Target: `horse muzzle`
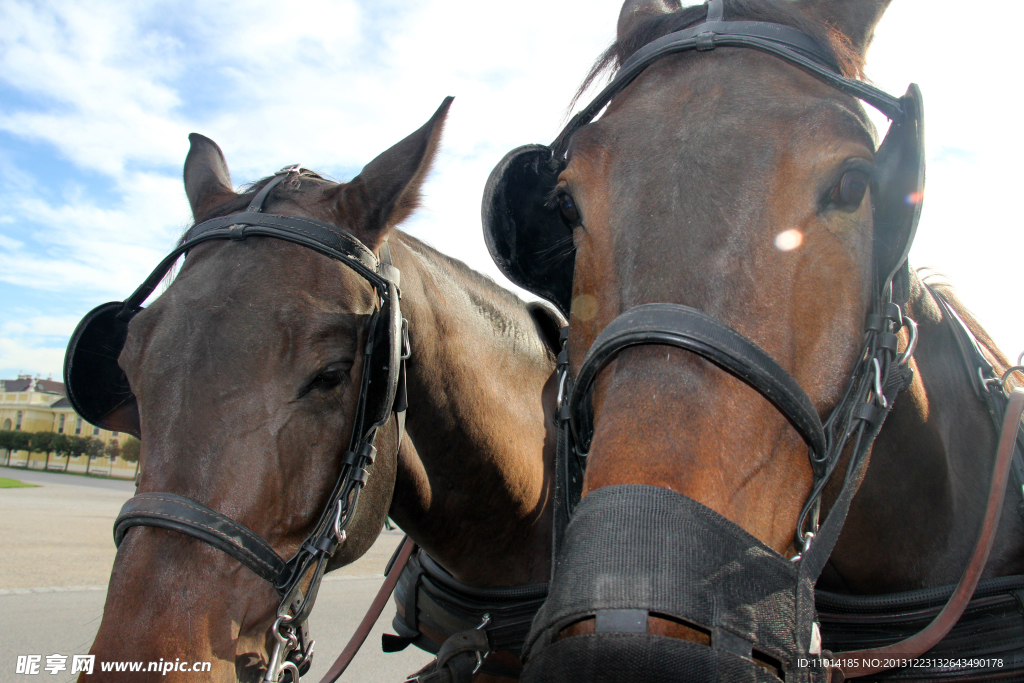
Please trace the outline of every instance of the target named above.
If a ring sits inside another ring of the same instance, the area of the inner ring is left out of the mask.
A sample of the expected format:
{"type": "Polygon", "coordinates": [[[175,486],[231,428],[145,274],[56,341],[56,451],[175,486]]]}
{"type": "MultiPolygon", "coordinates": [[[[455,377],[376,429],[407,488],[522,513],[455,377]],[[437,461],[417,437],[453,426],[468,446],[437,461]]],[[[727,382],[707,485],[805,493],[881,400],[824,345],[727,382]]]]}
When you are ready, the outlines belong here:
{"type": "Polygon", "coordinates": [[[689,498],[658,486],[620,485],[597,489],[583,498],[570,523],[556,565],[548,599],[536,617],[525,645],[524,683],[550,683],[584,680],[600,683],[627,682],[757,683],[780,680],[763,662],[773,663],[788,683],[826,681],[829,673],[814,664],[821,661],[820,640],[813,638],[813,586],[799,577],[797,566],[719,514],[689,498]],[[648,616],[667,619],[710,634],[710,645],[648,633],[648,616]],[[594,619],[594,633],[558,638],[564,629],[590,617],[594,619]]]}

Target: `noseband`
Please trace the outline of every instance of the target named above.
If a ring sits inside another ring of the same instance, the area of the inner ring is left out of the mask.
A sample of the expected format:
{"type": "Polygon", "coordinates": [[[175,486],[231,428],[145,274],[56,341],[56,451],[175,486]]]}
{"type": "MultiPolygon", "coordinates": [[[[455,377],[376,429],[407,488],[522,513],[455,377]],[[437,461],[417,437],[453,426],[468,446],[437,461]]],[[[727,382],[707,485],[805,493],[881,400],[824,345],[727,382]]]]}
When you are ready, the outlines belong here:
{"type": "MultiPolygon", "coordinates": [[[[114,541],[119,545],[132,526],[148,526],[172,530],[190,536],[224,552],[273,585],[281,600],[271,632],[275,642],[264,680],[268,682],[296,681],[309,668],[313,651],[306,624],[329,560],[346,540],[346,529],[354,517],[359,497],[377,453],[374,442],[378,430],[396,412],[400,444],[405,410],[404,363],[409,354],[408,339],[399,306],[399,270],[393,266],[387,244],[382,245],[380,259],[356,238],[327,223],[301,217],[262,213],[271,190],[286,179],[320,176],[297,166],[282,169],[258,192],[245,211],[206,221],[193,227],[178,246],[160,264],[132,296],[120,304],[105,304],[101,309],[113,307],[124,328],[179,256],[200,244],[213,240],[243,240],[250,236],[274,237],[306,247],[347,265],[374,286],[377,309],[370,320],[364,352],[362,379],[349,448],[341,457],[341,472],[315,527],[291,558],[285,561],[268,542],[242,524],[190,498],[171,493],[144,493],[134,496],[123,507],[114,525],[114,541]],[[305,593],[301,586],[309,578],[305,593]]],[[[90,336],[89,326],[102,319],[90,312],[73,335],[65,373],[70,385],[86,393],[85,381],[76,378],[79,345],[90,336]]]]}

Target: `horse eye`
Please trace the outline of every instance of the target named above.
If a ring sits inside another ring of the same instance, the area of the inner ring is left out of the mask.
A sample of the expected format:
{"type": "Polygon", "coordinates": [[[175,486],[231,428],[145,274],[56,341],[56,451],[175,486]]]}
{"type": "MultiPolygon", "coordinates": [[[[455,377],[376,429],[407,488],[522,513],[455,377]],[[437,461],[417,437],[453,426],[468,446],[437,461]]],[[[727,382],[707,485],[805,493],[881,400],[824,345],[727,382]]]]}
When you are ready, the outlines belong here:
{"type": "Polygon", "coordinates": [[[346,374],[341,368],[332,367],[325,370],[316,377],[313,382],[311,388],[329,389],[338,386],[342,382],[346,374]]]}
{"type": "Polygon", "coordinates": [[[834,188],[830,196],[830,200],[837,205],[851,208],[859,206],[867,190],[869,183],[868,175],[863,171],[854,169],[846,172],[834,188]]]}
{"type": "Polygon", "coordinates": [[[564,222],[570,227],[574,227],[580,223],[580,218],[579,211],[573,199],[570,195],[564,193],[559,195],[557,199],[560,212],[564,222]]]}

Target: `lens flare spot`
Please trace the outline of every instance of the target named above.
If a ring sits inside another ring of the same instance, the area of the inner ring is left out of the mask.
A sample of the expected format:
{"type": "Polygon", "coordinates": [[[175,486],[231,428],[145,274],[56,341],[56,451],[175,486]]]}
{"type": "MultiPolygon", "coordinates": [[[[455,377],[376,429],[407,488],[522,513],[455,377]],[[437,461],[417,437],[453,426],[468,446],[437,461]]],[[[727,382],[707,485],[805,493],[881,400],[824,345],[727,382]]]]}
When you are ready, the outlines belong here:
{"type": "Polygon", "coordinates": [[[573,300],[571,306],[571,315],[583,321],[587,321],[591,319],[596,315],[597,309],[597,300],[593,295],[583,294],[573,300]]]}
{"type": "Polygon", "coordinates": [[[923,199],[923,192],[914,192],[907,195],[905,200],[908,205],[915,205],[921,203],[923,199]]]}
{"type": "Polygon", "coordinates": [[[796,229],[788,229],[775,236],[775,246],[781,251],[787,252],[800,247],[803,241],[803,235],[801,231],[796,229]]]}

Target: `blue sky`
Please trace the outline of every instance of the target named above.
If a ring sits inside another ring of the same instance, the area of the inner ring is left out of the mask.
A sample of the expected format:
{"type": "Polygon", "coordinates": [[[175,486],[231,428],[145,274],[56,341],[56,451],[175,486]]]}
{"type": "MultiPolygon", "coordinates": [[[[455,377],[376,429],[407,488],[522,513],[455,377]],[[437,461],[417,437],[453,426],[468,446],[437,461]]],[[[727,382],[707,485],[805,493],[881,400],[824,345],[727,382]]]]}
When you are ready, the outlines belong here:
{"type": "MultiPolygon", "coordinates": [[[[422,124],[446,95],[456,95],[439,161],[426,189],[426,205],[404,228],[500,280],[482,244],[478,201],[489,170],[508,149],[523,143],[550,141],[564,120],[564,109],[592,61],[612,38],[620,1],[567,2],[555,0],[492,4],[431,0],[416,3],[307,0],[299,13],[280,2],[130,2],[86,0],[77,3],[6,0],[0,11],[0,209],[0,378],[26,371],[59,378],[65,343],[79,317],[98,303],[127,296],[175,241],[191,218],[179,177],[192,130],[213,138],[224,148],[235,184],[244,184],[290,163],[302,163],[341,180],[352,177],[369,160],[422,124]]],[[[926,102],[929,172],[924,215],[911,263],[931,266],[948,275],[1010,355],[1024,350],[1024,323],[1020,320],[1013,261],[1023,233],[1016,205],[1018,165],[1024,151],[1017,128],[1019,99],[1007,65],[1019,62],[1012,45],[989,44],[984,51],[963,50],[950,36],[949,16],[962,16],[962,3],[894,0],[869,55],[868,74],[877,84],[899,95],[912,80],[921,84],[926,102]]],[[[986,9],[1009,26],[1023,18],[1019,3],[993,2],[986,9]]]]}

